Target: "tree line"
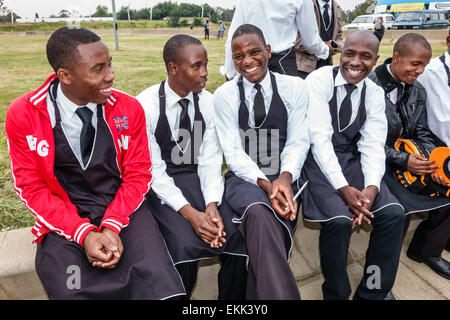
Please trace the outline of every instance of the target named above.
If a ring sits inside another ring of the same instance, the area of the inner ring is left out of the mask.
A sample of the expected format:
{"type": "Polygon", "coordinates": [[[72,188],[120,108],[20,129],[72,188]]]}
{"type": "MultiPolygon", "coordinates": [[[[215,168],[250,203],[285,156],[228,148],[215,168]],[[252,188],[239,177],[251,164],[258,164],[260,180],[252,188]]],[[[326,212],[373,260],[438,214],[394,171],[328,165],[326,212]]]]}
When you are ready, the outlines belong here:
{"type": "MultiPolygon", "coordinates": [[[[188,3],[180,3],[179,6],[176,2],[166,1],[153,6],[151,12],[149,7],[138,9],[133,9],[123,6],[116,12],[117,20],[149,20],[151,14],[153,20],[161,20],[165,18],[169,19],[169,21],[178,21],[180,17],[202,17],[202,6],[188,3]]],[[[231,21],[234,13],[234,9],[227,9],[218,7],[214,8],[207,4],[203,4],[203,17],[208,19],[215,23],[219,22],[220,20],[227,21],[231,21]]],[[[95,12],[90,16],[95,17],[111,17],[112,15],[107,6],[98,5],[95,12]]],[[[200,21],[202,26],[203,23],[201,19],[195,21],[200,21]]]]}

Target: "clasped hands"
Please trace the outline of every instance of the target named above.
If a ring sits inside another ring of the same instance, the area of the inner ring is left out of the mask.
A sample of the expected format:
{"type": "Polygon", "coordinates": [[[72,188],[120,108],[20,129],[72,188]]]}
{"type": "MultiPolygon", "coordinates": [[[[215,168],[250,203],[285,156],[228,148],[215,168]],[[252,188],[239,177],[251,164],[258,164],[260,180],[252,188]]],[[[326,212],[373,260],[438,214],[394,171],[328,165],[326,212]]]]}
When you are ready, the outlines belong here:
{"type": "Polygon", "coordinates": [[[112,269],[118,264],[124,250],[120,237],[115,232],[105,226],[100,233],[99,232],[92,230],[86,235],[83,241],[83,244],[88,261],[92,264],[92,266],[104,269],[112,269]]]}
{"type": "Polygon", "coordinates": [[[288,219],[292,221],[296,219],[298,208],[297,202],[293,200],[294,195],[291,187],[292,181],[292,175],[288,172],[282,172],[279,177],[272,182],[264,179],[258,178],[257,183],[267,194],[272,207],[277,214],[284,219],[288,219]]]}
{"type": "Polygon", "coordinates": [[[349,208],[352,214],[353,221],[353,225],[357,224],[360,225],[363,220],[369,224],[371,224],[369,218],[373,218],[375,216],[369,211],[378,193],[378,187],[371,185],[364,189],[360,191],[356,188],[348,185],[338,189],[339,193],[349,208]]]}
{"type": "Polygon", "coordinates": [[[180,209],[179,212],[184,218],[190,222],[197,235],[205,242],[209,244],[211,248],[220,248],[226,243],[224,227],[223,221],[220,215],[217,204],[216,202],[210,202],[207,206],[204,212],[196,210],[189,204],[187,204],[180,209]]]}

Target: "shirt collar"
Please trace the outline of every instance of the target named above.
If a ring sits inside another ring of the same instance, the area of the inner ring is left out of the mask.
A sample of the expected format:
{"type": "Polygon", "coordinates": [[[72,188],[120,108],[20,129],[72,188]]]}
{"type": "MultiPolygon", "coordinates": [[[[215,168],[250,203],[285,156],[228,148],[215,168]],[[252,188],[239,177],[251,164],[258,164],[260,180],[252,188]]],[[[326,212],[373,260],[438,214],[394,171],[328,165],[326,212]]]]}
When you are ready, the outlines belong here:
{"type": "Polygon", "coordinates": [[[445,53],[445,61],[446,65],[450,68],[450,56],[447,50],[445,53]]]}
{"type": "MultiPolygon", "coordinates": [[[[341,73],[340,67],[339,70],[335,80],[335,87],[342,86],[348,83],[345,79],[341,73]]],[[[364,82],[366,78],[365,78],[359,82],[355,84],[359,93],[364,84],[364,82]]]]}
{"type": "MultiPolygon", "coordinates": [[[[320,0],[318,1],[321,9],[323,9],[323,8],[326,3],[324,0],[320,0]]],[[[328,3],[330,8],[331,8],[332,4],[332,0],[330,0],[328,3]]]]}
{"type": "Polygon", "coordinates": [[[169,108],[173,108],[177,106],[180,99],[188,99],[192,104],[193,102],[193,94],[192,90],[188,95],[184,97],[180,97],[177,93],[170,88],[168,81],[168,79],[166,79],[165,84],[165,88],[166,102],[166,106],[169,108]]]}
{"type": "Polygon", "coordinates": [[[401,84],[404,88],[405,84],[403,82],[395,80],[395,78],[391,70],[391,64],[387,64],[386,66],[387,70],[392,77],[396,82],[401,84]]]}
{"type": "MultiPolygon", "coordinates": [[[[259,84],[261,85],[262,89],[261,91],[264,97],[267,93],[268,93],[271,87],[270,72],[268,69],[266,75],[264,78],[259,84]]],[[[248,81],[244,76],[243,79],[243,83],[245,95],[245,99],[249,98],[256,83],[252,83],[248,81]]]]}
{"type": "MultiPolygon", "coordinates": [[[[75,112],[79,107],[84,107],[78,105],[74,103],[65,96],[61,89],[61,85],[58,85],[57,91],[57,95],[56,99],[59,105],[69,121],[74,116],[75,112]]],[[[95,113],[97,104],[92,102],[91,102],[86,105],[85,106],[89,108],[93,113],[95,113]]]]}

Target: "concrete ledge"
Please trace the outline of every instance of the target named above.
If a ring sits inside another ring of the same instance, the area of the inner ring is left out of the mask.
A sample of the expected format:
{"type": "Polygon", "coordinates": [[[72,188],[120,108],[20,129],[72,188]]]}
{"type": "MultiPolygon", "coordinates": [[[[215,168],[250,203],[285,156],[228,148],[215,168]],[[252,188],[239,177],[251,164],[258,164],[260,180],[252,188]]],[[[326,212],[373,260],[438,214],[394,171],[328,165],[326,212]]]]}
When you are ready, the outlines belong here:
{"type": "MultiPolygon", "coordinates": [[[[36,300],[49,299],[35,270],[34,264],[36,245],[31,243],[33,236],[28,228],[0,232],[0,300],[36,300]]],[[[414,215],[403,245],[399,268],[393,292],[398,299],[413,300],[450,300],[450,282],[432,272],[427,266],[415,262],[407,258],[405,253],[415,229],[425,216],[414,215]]],[[[311,300],[323,300],[321,289],[323,278],[320,268],[320,260],[318,243],[320,230],[320,224],[299,221],[294,236],[294,245],[291,256],[290,264],[299,287],[302,299],[311,300]]],[[[364,262],[370,234],[367,227],[362,228],[356,227],[353,231],[350,243],[348,272],[353,291],[355,290],[362,276],[364,262]]],[[[193,300],[217,300],[218,293],[217,276],[220,266],[218,258],[200,261],[197,283],[192,295],[193,300]]],[[[450,253],[444,250],[443,257],[450,260],[450,253]]]]}

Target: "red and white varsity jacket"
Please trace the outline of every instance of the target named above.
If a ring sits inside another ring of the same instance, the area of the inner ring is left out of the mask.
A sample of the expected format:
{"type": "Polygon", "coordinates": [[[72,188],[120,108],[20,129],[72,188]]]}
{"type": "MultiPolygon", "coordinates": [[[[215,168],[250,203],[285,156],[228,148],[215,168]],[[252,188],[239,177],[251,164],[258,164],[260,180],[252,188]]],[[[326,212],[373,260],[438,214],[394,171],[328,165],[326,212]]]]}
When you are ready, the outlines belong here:
{"type": "Polygon", "coordinates": [[[112,89],[112,94],[104,105],[106,120],[112,134],[117,152],[117,162],[123,181],[114,199],[108,207],[99,228],[91,224],[89,218],[82,218],[78,215],[76,206],[70,201],[68,195],[59,183],[54,173],[55,148],[53,130],[47,108],[47,98],[49,87],[57,78],[55,73],[45,81],[41,87],[13,101],[8,109],[5,124],[11,161],[11,169],[15,189],[20,198],[37,219],[32,231],[35,236],[33,242],[41,242],[46,233],[53,231],[69,240],[74,241],[82,246],[84,238],[89,231],[101,229],[107,227],[119,234],[122,229],[128,225],[130,216],[143,202],[152,182],[150,150],[149,151],[145,115],[140,103],[133,97],[116,89],[112,89]],[[118,118],[126,116],[128,121],[128,126],[117,126],[113,118],[118,118]]]}

